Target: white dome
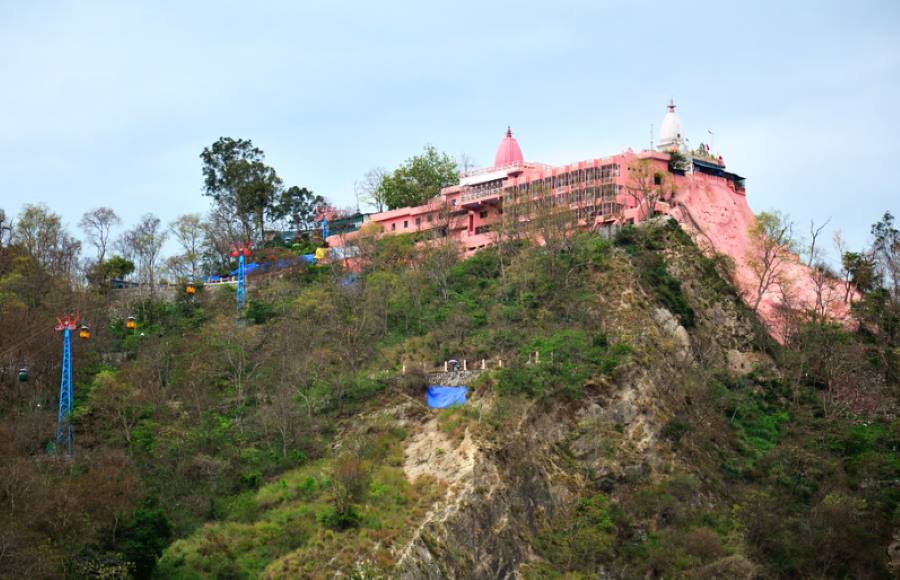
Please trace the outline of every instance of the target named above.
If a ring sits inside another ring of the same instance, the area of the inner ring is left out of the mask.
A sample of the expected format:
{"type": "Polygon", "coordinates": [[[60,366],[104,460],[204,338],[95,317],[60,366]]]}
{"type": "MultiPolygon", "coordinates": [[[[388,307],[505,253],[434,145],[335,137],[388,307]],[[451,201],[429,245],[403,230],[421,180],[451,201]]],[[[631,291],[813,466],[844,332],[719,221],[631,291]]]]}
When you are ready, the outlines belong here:
{"type": "Polygon", "coordinates": [[[664,118],[661,126],[659,143],[658,144],[658,149],[663,150],[670,150],[673,148],[682,149],[684,145],[684,135],[680,119],[675,111],[675,107],[674,102],[670,100],[667,113],[664,118]]]}

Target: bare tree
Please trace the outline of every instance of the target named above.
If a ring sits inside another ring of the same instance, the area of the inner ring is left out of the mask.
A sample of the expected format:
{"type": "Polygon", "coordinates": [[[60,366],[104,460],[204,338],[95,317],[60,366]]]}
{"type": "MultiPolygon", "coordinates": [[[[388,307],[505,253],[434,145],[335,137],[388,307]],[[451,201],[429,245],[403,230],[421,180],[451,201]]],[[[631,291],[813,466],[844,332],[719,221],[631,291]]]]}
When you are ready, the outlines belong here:
{"type": "Polygon", "coordinates": [[[628,166],[628,174],[629,178],[623,191],[627,197],[633,200],[635,205],[638,209],[637,222],[652,216],[656,213],[657,202],[669,199],[675,191],[675,181],[667,171],[656,168],[650,159],[637,159],[628,166]]]}
{"type": "Polygon", "coordinates": [[[828,265],[822,262],[813,264],[810,276],[815,297],[815,301],[811,309],[811,315],[813,320],[817,322],[824,322],[834,303],[840,301],[841,297],[837,291],[835,282],[838,276],[828,265]]]}
{"type": "Polygon", "coordinates": [[[2,249],[4,244],[3,242],[4,232],[6,232],[7,237],[8,241],[11,238],[13,229],[12,225],[11,220],[9,220],[4,210],[0,209],[0,249],[2,249]]]}
{"type": "Polygon", "coordinates": [[[378,212],[384,211],[386,204],[383,194],[382,184],[388,172],[382,167],[375,167],[366,172],[360,181],[354,182],[354,190],[358,201],[362,201],[369,205],[373,206],[378,212]]]}
{"type": "Polygon", "coordinates": [[[168,236],[167,232],[161,229],[161,220],[151,213],[143,215],[140,222],[134,228],[123,233],[120,246],[137,258],[139,278],[142,284],[148,284],[152,297],[157,281],[158,266],[162,247],[168,236]]]}
{"type": "Polygon", "coordinates": [[[200,214],[194,213],[181,215],[169,225],[169,231],[178,243],[182,250],[181,254],[172,257],[170,264],[178,275],[193,280],[198,276],[203,252],[204,230],[204,225],[200,214]]]}
{"type": "Polygon", "coordinates": [[[87,239],[96,249],[97,253],[97,263],[101,264],[104,262],[109,244],[111,232],[112,228],[121,224],[121,220],[114,210],[108,207],[100,207],[84,213],[78,225],[84,232],[87,239]]]}
{"type": "Polygon", "coordinates": [[[203,261],[208,271],[222,271],[229,269],[231,247],[235,243],[245,240],[240,221],[223,208],[214,205],[203,224],[203,261]]]}
{"type": "Polygon", "coordinates": [[[478,169],[478,165],[475,161],[473,157],[467,153],[463,152],[458,155],[456,161],[459,168],[461,172],[466,173],[473,170],[478,169]]]}
{"type": "Polygon", "coordinates": [[[808,249],[806,253],[808,257],[807,262],[807,266],[811,267],[815,264],[821,262],[824,252],[817,245],[818,238],[825,227],[827,227],[831,220],[830,216],[824,223],[817,227],[814,220],[810,220],[810,225],[809,229],[810,233],[810,241],[808,249]]]}
{"type": "Polygon", "coordinates": [[[888,211],[883,215],[882,219],[871,227],[871,232],[873,239],[870,252],[875,270],[875,274],[894,301],[900,299],[900,231],[895,226],[894,216],[888,211]]]}
{"type": "Polygon", "coordinates": [[[784,265],[791,259],[793,247],[795,243],[793,237],[793,224],[788,217],[778,212],[762,212],[757,216],[754,224],[750,227],[749,231],[751,246],[748,250],[748,262],[756,282],[755,293],[752,297],[754,311],[758,311],[759,306],[763,298],[770,289],[781,284],[784,265]]]}

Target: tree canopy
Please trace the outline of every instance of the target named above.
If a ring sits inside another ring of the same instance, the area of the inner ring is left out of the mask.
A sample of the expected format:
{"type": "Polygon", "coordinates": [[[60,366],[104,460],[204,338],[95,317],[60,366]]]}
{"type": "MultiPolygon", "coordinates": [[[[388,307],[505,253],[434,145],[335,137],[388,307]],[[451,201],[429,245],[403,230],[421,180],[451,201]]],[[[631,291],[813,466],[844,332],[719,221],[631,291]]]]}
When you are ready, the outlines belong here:
{"type": "Polygon", "coordinates": [[[279,222],[297,231],[310,228],[317,213],[327,204],[323,196],[315,194],[305,187],[291,186],[278,194],[269,209],[269,217],[274,221],[279,222]]]}
{"type": "Polygon", "coordinates": [[[262,238],[266,214],[281,188],[282,182],[273,168],[265,164],[265,153],[248,139],[235,139],[228,137],[222,137],[210,146],[204,149],[200,156],[203,163],[203,173],[205,181],[204,194],[212,198],[216,204],[227,210],[229,214],[241,224],[245,236],[250,239],[255,237],[262,238]]]}
{"type": "Polygon", "coordinates": [[[390,209],[409,206],[420,205],[439,194],[441,188],[458,183],[458,167],[456,161],[446,153],[440,152],[433,146],[427,145],[421,154],[411,157],[392,173],[384,176],[374,198],[382,202],[390,209]]]}

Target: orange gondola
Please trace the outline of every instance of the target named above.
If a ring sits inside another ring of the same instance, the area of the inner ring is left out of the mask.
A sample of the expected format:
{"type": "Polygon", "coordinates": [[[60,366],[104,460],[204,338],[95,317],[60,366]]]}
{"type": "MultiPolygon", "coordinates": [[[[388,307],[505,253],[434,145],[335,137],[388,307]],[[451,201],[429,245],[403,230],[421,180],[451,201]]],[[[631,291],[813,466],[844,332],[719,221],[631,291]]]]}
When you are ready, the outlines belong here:
{"type": "Polygon", "coordinates": [[[136,320],[134,316],[129,316],[126,321],[126,328],[130,330],[134,330],[137,328],[137,324],[136,320]]]}
{"type": "Polygon", "coordinates": [[[197,290],[196,285],[192,283],[188,283],[185,289],[185,290],[187,294],[192,296],[196,294],[197,290]]]}
{"type": "Polygon", "coordinates": [[[91,331],[89,326],[85,324],[81,324],[79,331],[79,337],[84,340],[87,340],[91,338],[91,331]]]}

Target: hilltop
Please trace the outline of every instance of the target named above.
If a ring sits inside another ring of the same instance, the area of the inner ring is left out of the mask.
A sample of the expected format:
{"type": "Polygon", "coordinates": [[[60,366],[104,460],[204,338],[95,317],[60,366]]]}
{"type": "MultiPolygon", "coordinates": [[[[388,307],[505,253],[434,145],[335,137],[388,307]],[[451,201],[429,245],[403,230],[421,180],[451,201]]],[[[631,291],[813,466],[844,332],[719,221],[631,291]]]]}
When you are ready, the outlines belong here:
{"type": "MultiPolygon", "coordinates": [[[[850,331],[813,314],[798,317],[783,346],[774,341],[731,283],[729,260],[705,256],[677,224],[664,218],[622,230],[614,239],[572,230],[541,246],[519,241],[488,248],[463,261],[451,244],[417,245],[411,235],[361,240],[361,269],[351,276],[338,265],[304,264],[255,281],[244,323],[239,323],[229,287],[207,288],[169,304],[148,299],[133,306],[140,327],[131,333],[101,295],[81,299],[95,321],[94,340],[76,347],[75,457],[69,460],[44,454],[54,426],[55,371],[51,358],[28,384],[3,375],[1,540],[6,576],[250,577],[625,577],[888,576],[897,502],[896,339],[883,324],[850,331]],[[436,412],[423,405],[429,370],[452,358],[486,362],[487,370],[472,377],[469,404],[436,412]]],[[[50,290],[40,303],[20,311],[6,298],[4,316],[33,320],[62,299],[50,290]]],[[[14,329],[6,324],[4,350],[14,329]]]]}

